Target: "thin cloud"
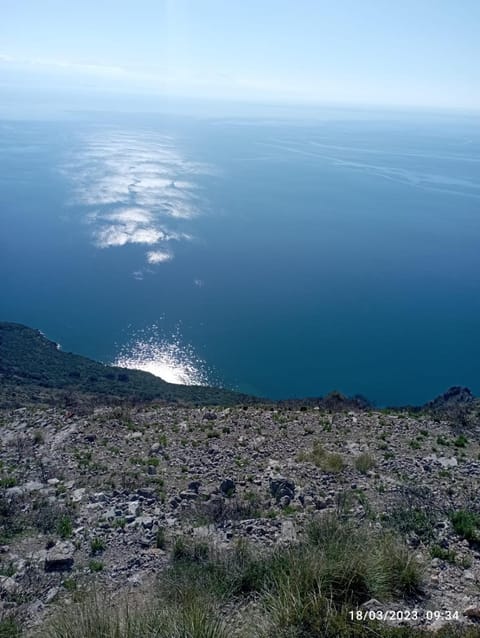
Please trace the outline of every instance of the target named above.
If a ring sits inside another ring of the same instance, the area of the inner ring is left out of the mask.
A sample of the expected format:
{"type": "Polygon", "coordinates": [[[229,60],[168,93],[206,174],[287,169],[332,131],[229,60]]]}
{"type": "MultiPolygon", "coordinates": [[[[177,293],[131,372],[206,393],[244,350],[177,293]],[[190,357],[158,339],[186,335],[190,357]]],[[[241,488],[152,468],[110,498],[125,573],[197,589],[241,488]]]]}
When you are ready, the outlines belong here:
{"type": "Polygon", "coordinates": [[[153,264],[157,264],[166,262],[171,260],[173,257],[172,253],[164,251],[159,250],[155,251],[149,251],[147,254],[147,259],[148,263],[153,264]]]}
{"type": "Polygon", "coordinates": [[[78,62],[66,59],[38,58],[19,57],[1,53],[0,56],[0,63],[8,64],[26,68],[33,67],[40,67],[46,70],[53,69],[75,71],[88,74],[114,76],[122,76],[127,77],[134,74],[132,71],[121,66],[96,63],[88,63],[78,62]]]}

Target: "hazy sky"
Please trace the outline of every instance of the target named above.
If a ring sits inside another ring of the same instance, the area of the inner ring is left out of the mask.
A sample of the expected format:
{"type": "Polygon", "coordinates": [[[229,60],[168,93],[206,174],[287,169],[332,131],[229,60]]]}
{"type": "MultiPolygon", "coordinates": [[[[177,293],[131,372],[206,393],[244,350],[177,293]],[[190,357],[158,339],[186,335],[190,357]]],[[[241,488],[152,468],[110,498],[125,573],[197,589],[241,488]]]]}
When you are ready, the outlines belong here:
{"type": "Polygon", "coordinates": [[[0,0],[0,91],[12,88],[115,91],[229,99],[411,106],[453,107],[480,110],[480,0],[40,0],[0,0]]]}

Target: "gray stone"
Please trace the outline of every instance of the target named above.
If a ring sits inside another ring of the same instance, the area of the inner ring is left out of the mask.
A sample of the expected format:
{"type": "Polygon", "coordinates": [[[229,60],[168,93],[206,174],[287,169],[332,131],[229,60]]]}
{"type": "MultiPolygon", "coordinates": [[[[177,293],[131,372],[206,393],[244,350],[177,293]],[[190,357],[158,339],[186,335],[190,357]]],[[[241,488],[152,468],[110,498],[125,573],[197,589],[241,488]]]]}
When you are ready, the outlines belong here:
{"type": "Polygon", "coordinates": [[[284,542],[292,542],[296,540],[297,536],[295,528],[293,521],[289,520],[283,520],[281,528],[280,540],[284,542]]]}
{"type": "Polygon", "coordinates": [[[9,595],[13,594],[17,590],[17,585],[14,579],[10,577],[4,576],[0,576],[0,592],[3,592],[9,595]]]}
{"type": "Polygon", "coordinates": [[[61,571],[67,571],[72,568],[74,561],[74,547],[72,543],[68,542],[61,542],[58,543],[48,551],[45,559],[45,563],[44,567],[46,572],[61,571]]]}
{"type": "Polygon", "coordinates": [[[195,481],[191,481],[187,486],[189,491],[194,492],[198,494],[201,484],[201,482],[197,480],[195,481]]]}
{"type": "Polygon", "coordinates": [[[139,515],[140,505],[139,501],[132,501],[128,503],[128,514],[135,517],[139,515]]]}
{"type": "Polygon", "coordinates": [[[291,499],[293,499],[295,495],[295,486],[294,482],[282,476],[278,476],[270,479],[270,491],[273,497],[274,497],[278,503],[282,497],[287,496],[291,499]]]}
{"type": "Polygon", "coordinates": [[[444,457],[440,457],[439,459],[438,457],[438,462],[443,466],[441,467],[446,468],[457,467],[458,463],[456,457],[449,457],[451,458],[444,457]]]}
{"type": "Polygon", "coordinates": [[[464,615],[473,620],[480,621],[480,606],[476,605],[473,605],[468,607],[463,611],[463,615],[464,615]]]}
{"type": "Polygon", "coordinates": [[[220,485],[220,492],[225,496],[231,496],[236,490],[236,485],[235,483],[232,479],[228,478],[222,481],[220,485]]]}
{"type": "Polygon", "coordinates": [[[14,486],[14,487],[9,488],[6,490],[6,494],[7,498],[13,498],[22,496],[24,492],[22,488],[18,486],[14,486]]]}
{"type": "Polygon", "coordinates": [[[156,492],[155,488],[149,487],[143,487],[138,489],[137,490],[137,494],[145,498],[155,498],[156,494],[156,492]]]}
{"type": "Polygon", "coordinates": [[[86,489],[84,488],[76,488],[72,493],[72,497],[71,495],[72,501],[74,503],[82,501],[83,498],[85,494],[86,489]]]}
{"type": "Polygon", "coordinates": [[[199,497],[198,493],[189,491],[182,491],[179,495],[181,499],[186,500],[195,500],[199,497]]]}
{"type": "Polygon", "coordinates": [[[30,481],[26,483],[23,486],[24,491],[29,492],[39,491],[43,489],[45,487],[44,484],[38,481],[30,481]]]}
{"type": "Polygon", "coordinates": [[[114,507],[112,507],[107,510],[106,510],[104,515],[107,520],[112,520],[116,518],[116,511],[114,507]]]}
{"type": "Polygon", "coordinates": [[[58,594],[59,592],[59,587],[53,587],[48,590],[48,591],[45,597],[45,603],[48,604],[54,600],[58,594]]]}
{"type": "Polygon", "coordinates": [[[143,536],[140,540],[140,545],[145,548],[149,548],[152,543],[151,539],[148,539],[150,538],[143,536]]]}
{"type": "Polygon", "coordinates": [[[143,528],[147,529],[151,529],[153,526],[153,518],[148,516],[142,516],[137,519],[137,522],[142,525],[143,528]]]}
{"type": "Polygon", "coordinates": [[[217,415],[213,412],[205,412],[202,418],[205,420],[215,420],[217,419],[217,415]]]}

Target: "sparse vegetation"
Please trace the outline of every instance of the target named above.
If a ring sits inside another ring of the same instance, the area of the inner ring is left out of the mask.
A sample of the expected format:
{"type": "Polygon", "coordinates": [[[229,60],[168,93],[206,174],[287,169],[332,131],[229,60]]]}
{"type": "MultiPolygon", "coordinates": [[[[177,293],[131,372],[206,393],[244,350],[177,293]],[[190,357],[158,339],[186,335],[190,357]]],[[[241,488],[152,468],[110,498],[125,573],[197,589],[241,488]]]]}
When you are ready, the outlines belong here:
{"type": "Polygon", "coordinates": [[[4,615],[0,617],[0,638],[21,638],[22,633],[20,626],[12,615],[4,615]]]}
{"type": "Polygon", "coordinates": [[[460,434],[454,441],[454,446],[458,448],[465,448],[467,445],[468,441],[467,437],[462,434],[460,434]]]}
{"type": "Polygon", "coordinates": [[[369,471],[375,467],[376,463],[374,457],[368,453],[361,453],[355,460],[355,467],[360,473],[365,474],[369,471]]]}
{"type": "Polygon", "coordinates": [[[103,562],[96,560],[92,559],[89,563],[89,567],[90,571],[95,573],[103,570],[104,566],[103,562]]]}
{"type": "Polygon", "coordinates": [[[451,512],[450,519],[456,533],[463,538],[471,543],[478,543],[480,540],[480,515],[474,512],[466,510],[460,510],[451,512]]]}
{"type": "Polygon", "coordinates": [[[451,550],[442,547],[435,544],[430,547],[430,554],[432,558],[438,558],[453,564],[457,563],[456,562],[456,558],[455,553],[451,550]]]}
{"type": "Polygon", "coordinates": [[[104,551],[106,546],[105,543],[104,539],[97,537],[96,537],[91,540],[90,545],[90,550],[92,555],[95,555],[100,553],[104,551]]]}
{"type": "Polygon", "coordinates": [[[313,448],[310,452],[305,452],[298,455],[297,459],[300,461],[307,461],[311,462],[324,471],[334,473],[342,471],[345,465],[343,458],[339,453],[331,453],[325,450],[320,441],[315,441],[313,448]]]}
{"type": "Polygon", "coordinates": [[[154,599],[137,607],[126,605],[107,605],[97,599],[70,609],[68,614],[62,613],[53,620],[49,628],[51,638],[94,638],[93,629],[109,637],[159,636],[167,638],[189,636],[201,638],[226,638],[230,635],[221,611],[228,602],[256,594],[264,614],[263,630],[257,627],[257,636],[292,636],[300,635],[313,638],[320,635],[335,638],[340,635],[355,637],[359,624],[347,617],[346,606],[355,606],[376,595],[386,599],[413,595],[421,585],[421,567],[404,546],[391,534],[375,533],[366,527],[358,528],[332,515],[311,521],[306,538],[302,543],[281,549],[262,552],[243,541],[230,550],[219,550],[206,543],[178,536],[172,547],[172,564],[160,579],[154,599]],[[342,634],[334,633],[339,627],[343,627],[342,634]]]}
{"type": "Polygon", "coordinates": [[[164,550],[166,546],[166,537],[165,528],[161,525],[157,530],[155,538],[155,544],[158,549],[164,550]]]}
{"type": "Polygon", "coordinates": [[[437,516],[432,510],[427,507],[410,507],[407,505],[400,504],[393,509],[387,517],[386,522],[393,528],[399,531],[402,535],[406,536],[412,533],[416,534],[421,540],[428,541],[432,539],[435,525],[437,521],[437,516]]]}
{"type": "Polygon", "coordinates": [[[65,539],[72,537],[73,527],[71,519],[68,515],[63,515],[59,520],[57,526],[57,532],[61,538],[65,539]]]}

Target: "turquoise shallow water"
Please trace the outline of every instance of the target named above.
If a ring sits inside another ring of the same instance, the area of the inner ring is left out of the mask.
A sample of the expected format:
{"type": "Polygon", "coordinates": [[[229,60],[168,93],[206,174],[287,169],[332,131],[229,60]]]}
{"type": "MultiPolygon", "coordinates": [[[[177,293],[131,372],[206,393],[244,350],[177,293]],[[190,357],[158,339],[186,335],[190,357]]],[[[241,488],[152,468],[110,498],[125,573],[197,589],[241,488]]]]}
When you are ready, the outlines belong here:
{"type": "Polygon", "coordinates": [[[350,394],[361,393],[380,404],[421,403],[454,384],[465,384],[480,394],[480,126],[473,118],[426,117],[368,119],[352,116],[347,119],[321,118],[307,122],[263,120],[124,117],[42,122],[0,121],[0,218],[1,318],[38,327],[65,348],[105,361],[140,362],[171,380],[217,383],[270,397],[321,395],[335,388],[350,394]]]}

